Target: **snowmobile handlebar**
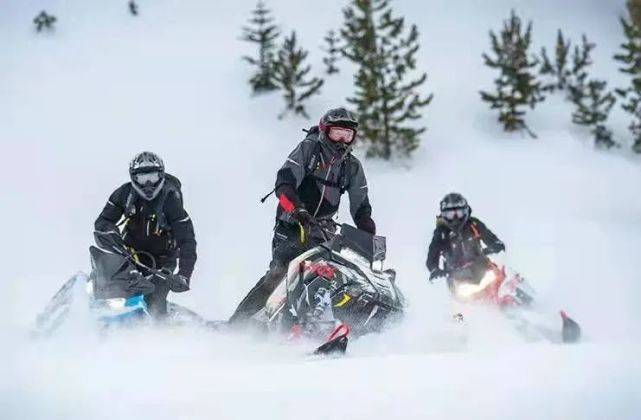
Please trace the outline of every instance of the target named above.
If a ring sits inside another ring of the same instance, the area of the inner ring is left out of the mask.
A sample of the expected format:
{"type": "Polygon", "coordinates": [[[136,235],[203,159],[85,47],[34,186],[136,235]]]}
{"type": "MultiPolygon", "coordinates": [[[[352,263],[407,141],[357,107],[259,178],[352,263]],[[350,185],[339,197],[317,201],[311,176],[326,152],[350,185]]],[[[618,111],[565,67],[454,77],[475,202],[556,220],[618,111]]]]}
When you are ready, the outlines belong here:
{"type": "Polygon", "coordinates": [[[102,232],[96,231],[95,234],[98,244],[102,246],[109,245],[110,250],[125,258],[138,267],[166,282],[171,290],[175,292],[181,292],[189,290],[189,286],[179,277],[170,272],[165,271],[157,268],[156,258],[150,252],[129,249],[122,243],[118,243],[114,240],[111,232],[102,232]],[[151,263],[151,268],[139,260],[138,255],[143,255],[150,259],[151,263]],[[98,240],[99,237],[103,240],[98,240]]]}

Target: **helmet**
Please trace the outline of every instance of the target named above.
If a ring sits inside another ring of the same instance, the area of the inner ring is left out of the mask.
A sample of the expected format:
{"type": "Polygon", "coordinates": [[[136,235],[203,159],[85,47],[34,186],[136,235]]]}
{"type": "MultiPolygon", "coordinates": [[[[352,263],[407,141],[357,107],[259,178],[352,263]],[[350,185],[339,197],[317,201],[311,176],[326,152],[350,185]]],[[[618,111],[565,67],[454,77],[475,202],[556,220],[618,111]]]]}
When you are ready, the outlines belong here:
{"type": "Polygon", "coordinates": [[[324,136],[336,144],[346,148],[353,143],[356,136],[359,123],[353,113],[342,107],[341,108],[331,109],[326,112],[322,117],[319,123],[319,129],[324,136]]]}
{"type": "Polygon", "coordinates": [[[471,213],[471,209],[466,199],[460,193],[449,193],[440,201],[440,217],[450,228],[456,228],[464,224],[468,220],[471,213]]]}
{"type": "Polygon", "coordinates": [[[153,152],[144,151],[136,155],[129,164],[129,173],[131,178],[131,182],[134,189],[140,196],[149,201],[154,199],[159,193],[164,185],[165,181],[164,163],[160,157],[153,152]]]}

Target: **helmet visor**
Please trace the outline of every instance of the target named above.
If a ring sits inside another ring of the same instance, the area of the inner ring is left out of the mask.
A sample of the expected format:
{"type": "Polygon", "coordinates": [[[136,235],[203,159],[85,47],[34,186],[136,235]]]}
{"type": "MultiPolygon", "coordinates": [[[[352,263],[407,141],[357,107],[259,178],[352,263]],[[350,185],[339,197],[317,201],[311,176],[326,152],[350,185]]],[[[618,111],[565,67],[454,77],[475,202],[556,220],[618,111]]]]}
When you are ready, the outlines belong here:
{"type": "Polygon", "coordinates": [[[154,184],[158,183],[161,179],[161,174],[157,171],[153,171],[155,172],[140,173],[133,175],[134,180],[138,185],[154,184]]]}
{"type": "Polygon", "coordinates": [[[333,126],[335,127],[329,127],[327,134],[330,140],[337,142],[349,144],[354,140],[356,134],[354,129],[349,128],[339,127],[333,126]]]}
{"type": "Polygon", "coordinates": [[[443,211],[442,212],[442,217],[447,220],[449,221],[458,220],[462,219],[468,215],[468,209],[466,208],[454,208],[450,209],[447,209],[443,211]]]}

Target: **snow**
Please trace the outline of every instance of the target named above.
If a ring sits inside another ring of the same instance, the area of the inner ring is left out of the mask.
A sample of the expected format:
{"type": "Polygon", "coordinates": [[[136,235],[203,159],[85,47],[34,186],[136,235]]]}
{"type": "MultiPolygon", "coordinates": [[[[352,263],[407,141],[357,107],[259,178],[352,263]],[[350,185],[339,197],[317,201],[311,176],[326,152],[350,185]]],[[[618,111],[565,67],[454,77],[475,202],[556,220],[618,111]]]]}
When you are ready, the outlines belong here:
{"type": "MultiPolygon", "coordinates": [[[[641,293],[636,264],[641,243],[640,159],[625,150],[606,152],[593,150],[587,133],[570,124],[570,108],[559,98],[548,99],[528,119],[539,140],[504,135],[477,93],[490,88],[494,74],[482,65],[480,53],[488,48],[487,29],[498,28],[512,7],[524,18],[533,18],[535,47],[552,46],[559,26],[577,42],[583,30],[596,44],[594,73],[617,86],[625,82],[611,58],[622,38],[617,18],[624,10],[624,1],[564,0],[478,2],[470,0],[395,1],[396,8],[419,26],[422,45],[418,64],[428,72],[427,91],[436,93],[424,120],[429,130],[412,161],[365,162],[378,231],[388,237],[388,266],[397,269],[399,285],[410,300],[407,320],[395,331],[354,342],[345,360],[308,360],[305,346],[289,347],[244,336],[205,334],[196,331],[142,329],[101,338],[81,323],[51,340],[33,340],[28,336],[36,315],[61,284],[76,271],[89,269],[88,252],[94,220],[113,188],[127,181],[126,165],[134,153],[149,148],[164,157],[168,170],[182,179],[187,206],[197,230],[199,258],[190,293],[171,298],[213,319],[225,318],[267,268],[275,202],[260,206],[258,199],[271,189],[275,171],[311,121],[275,119],[283,103],[277,95],[250,98],[246,82],[248,71],[240,56],[250,52],[238,36],[254,2],[140,0],[140,17],[129,17],[125,2],[34,0],[4,3],[0,19],[0,126],[3,204],[0,210],[5,238],[0,246],[5,278],[0,287],[5,316],[0,323],[3,337],[0,400],[4,418],[324,418],[469,418],[637,418],[641,409],[641,367],[636,360],[641,348],[641,293]],[[582,324],[586,338],[583,344],[563,347],[543,342],[525,343],[497,313],[470,308],[467,342],[449,319],[452,311],[444,284],[428,284],[424,260],[440,197],[453,190],[465,193],[475,212],[508,244],[504,262],[524,274],[537,290],[543,307],[553,311],[563,308],[582,324]],[[34,34],[30,21],[43,7],[58,17],[57,28],[52,34],[34,34]]],[[[340,26],[342,1],[306,2],[270,1],[285,32],[295,28],[319,70],[322,57],[316,50],[326,30],[340,26]]],[[[343,102],[352,89],[348,68],[338,78],[328,79],[324,92],[309,105],[312,116],[343,102]]],[[[617,109],[611,120],[617,137],[627,139],[627,117],[617,109]]]]}

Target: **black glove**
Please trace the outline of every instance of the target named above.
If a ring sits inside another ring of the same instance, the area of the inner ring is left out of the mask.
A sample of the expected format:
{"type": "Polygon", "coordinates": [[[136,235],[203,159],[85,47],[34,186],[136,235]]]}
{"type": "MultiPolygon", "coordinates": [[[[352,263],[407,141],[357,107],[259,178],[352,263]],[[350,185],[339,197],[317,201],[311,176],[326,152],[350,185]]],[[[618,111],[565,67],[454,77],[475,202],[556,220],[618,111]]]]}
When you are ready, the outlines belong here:
{"type": "Polygon", "coordinates": [[[189,284],[189,280],[186,276],[179,274],[174,274],[170,270],[166,268],[162,268],[158,277],[159,277],[166,281],[168,286],[170,290],[176,293],[184,292],[190,290],[189,284]]]}
{"type": "Polygon", "coordinates": [[[446,277],[447,273],[443,270],[439,268],[435,268],[437,269],[432,270],[429,277],[429,281],[432,282],[433,282],[433,280],[444,277],[446,277]]]}
{"type": "Polygon", "coordinates": [[[307,229],[311,225],[315,224],[315,220],[313,216],[305,209],[300,207],[292,211],[291,215],[293,219],[307,229]]]}
{"type": "Polygon", "coordinates": [[[169,287],[172,292],[179,293],[184,292],[190,290],[189,283],[189,279],[183,275],[177,274],[173,274],[168,277],[169,287]]]}

